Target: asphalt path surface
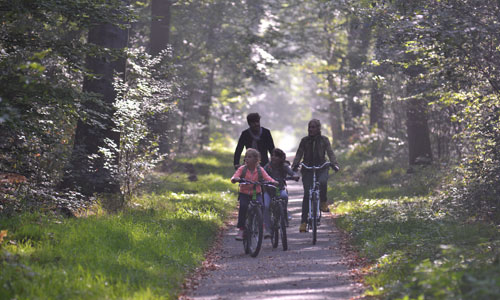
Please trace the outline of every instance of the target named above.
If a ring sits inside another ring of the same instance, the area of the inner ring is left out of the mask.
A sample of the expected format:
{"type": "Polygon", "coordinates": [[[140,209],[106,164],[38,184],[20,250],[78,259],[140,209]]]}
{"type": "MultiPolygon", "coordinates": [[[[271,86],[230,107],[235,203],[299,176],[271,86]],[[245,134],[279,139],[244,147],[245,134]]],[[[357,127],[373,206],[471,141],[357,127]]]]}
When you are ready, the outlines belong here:
{"type": "Polygon", "coordinates": [[[190,284],[183,294],[182,299],[197,299],[202,300],[219,299],[350,299],[358,297],[362,291],[362,287],[354,281],[339,245],[341,234],[335,227],[331,213],[324,213],[318,232],[316,245],[312,245],[312,232],[299,233],[302,197],[303,193],[302,182],[289,182],[288,188],[289,194],[289,210],[292,214],[292,218],[287,229],[288,243],[288,251],[282,251],[281,240],[277,248],[273,250],[270,239],[263,240],[261,251],[257,257],[253,258],[244,253],[242,242],[235,240],[236,232],[236,215],[231,219],[227,228],[223,233],[214,254],[215,258],[208,269],[195,283],[190,284]]]}

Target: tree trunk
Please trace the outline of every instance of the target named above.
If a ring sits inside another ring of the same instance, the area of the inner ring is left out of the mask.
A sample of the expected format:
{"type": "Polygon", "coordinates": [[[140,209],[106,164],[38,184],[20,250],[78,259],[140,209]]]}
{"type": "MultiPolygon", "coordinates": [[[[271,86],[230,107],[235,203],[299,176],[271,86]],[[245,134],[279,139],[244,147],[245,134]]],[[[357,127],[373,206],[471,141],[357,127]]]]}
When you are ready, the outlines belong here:
{"type": "Polygon", "coordinates": [[[150,46],[150,53],[155,56],[165,49],[166,49],[169,42],[170,32],[171,10],[171,1],[167,0],[152,0],[151,9],[151,23],[150,46]]]}
{"type": "Polygon", "coordinates": [[[330,102],[330,122],[332,133],[332,137],[334,141],[342,139],[343,131],[343,113],[342,108],[340,102],[335,101],[334,94],[335,84],[334,79],[332,75],[328,75],[328,87],[330,102]]]}
{"type": "Polygon", "coordinates": [[[200,151],[205,146],[209,144],[210,128],[210,109],[212,105],[212,100],[214,84],[215,70],[216,66],[215,61],[211,67],[208,77],[207,89],[202,101],[200,108],[200,114],[202,118],[202,125],[200,141],[200,151]]]}
{"type": "Polygon", "coordinates": [[[371,37],[371,28],[368,23],[361,20],[355,16],[351,16],[348,21],[349,25],[348,32],[348,51],[347,58],[349,71],[347,79],[348,79],[346,98],[346,102],[344,114],[345,124],[345,129],[348,137],[354,133],[355,127],[354,118],[358,118],[362,116],[363,108],[360,102],[355,98],[358,98],[363,85],[362,79],[358,75],[358,73],[366,59],[371,37]]]}
{"type": "Polygon", "coordinates": [[[370,103],[370,128],[374,128],[375,126],[382,131],[384,128],[383,120],[384,104],[384,88],[383,83],[378,80],[378,77],[384,75],[384,66],[376,66],[374,70],[373,74],[375,78],[371,80],[370,103]]]}
{"type": "Polygon", "coordinates": [[[407,128],[409,151],[409,162],[410,166],[417,165],[424,165],[432,163],[432,154],[427,117],[427,104],[425,100],[420,98],[410,99],[407,104],[407,128]]]}
{"type": "Polygon", "coordinates": [[[426,71],[420,66],[411,66],[404,71],[410,78],[409,82],[407,85],[407,94],[410,98],[406,104],[407,132],[409,151],[409,163],[410,167],[416,165],[426,165],[432,163],[432,153],[429,130],[428,123],[427,100],[420,94],[427,89],[427,84],[424,82],[420,82],[419,76],[426,71]]]}
{"type": "MultiPolygon", "coordinates": [[[[107,158],[100,150],[104,148],[109,149],[106,140],[110,140],[119,148],[120,134],[114,130],[115,126],[112,117],[114,112],[113,105],[115,101],[116,93],[113,87],[113,83],[115,72],[124,73],[126,60],[123,54],[118,57],[114,56],[87,57],[86,66],[97,76],[92,78],[85,78],[82,89],[86,92],[98,94],[103,104],[90,100],[83,102],[84,111],[88,113],[92,111],[97,112],[90,122],[79,120],[77,124],[73,151],[68,170],[65,175],[62,187],[79,188],[83,194],[90,196],[96,193],[120,193],[120,187],[116,172],[118,165],[118,153],[111,148],[112,158],[107,158]]],[[[88,42],[95,45],[111,49],[122,49],[127,46],[128,38],[128,31],[111,24],[100,24],[90,29],[88,36],[88,42]]]]}
{"type": "MultiPolygon", "coordinates": [[[[152,19],[151,22],[150,45],[150,54],[154,56],[159,54],[163,50],[167,49],[169,41],[170,35],[171,10],[172,2],[169,0],[152,0],[151,7],[151,15],[152,19]]],[[[168,154],[170,151],[170,142],[168,136],[170,128],[168,112],[164,112],[156,115],[153,120],[149,121],[152,122],[151,129],[159,138],[159,152],[162,154],[168,154]]]]}

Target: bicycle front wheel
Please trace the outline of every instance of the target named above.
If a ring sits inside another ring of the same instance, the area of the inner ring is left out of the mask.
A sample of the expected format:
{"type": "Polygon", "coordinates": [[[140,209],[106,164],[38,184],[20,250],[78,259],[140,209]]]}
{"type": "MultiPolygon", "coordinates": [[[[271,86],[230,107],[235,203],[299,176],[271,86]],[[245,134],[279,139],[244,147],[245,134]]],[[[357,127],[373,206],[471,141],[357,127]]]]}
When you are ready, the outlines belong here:
{"type": "Polygon", "coordinates": [[[279,240],[279,220],[279,215],[277,209],[277,205],[273,205],[271,220],[271,240],[272,246],[273,248],[277,248],[279,240]]]}
{"type": "Polygon", "coordinates": [[[259,207],[254,207],[250,212],[248,223],[246,240],[247,242],[248,252],[252,257],[256,257],[258,255],[261,248],[263,236],[263,222],[262,213],[259,207]]]}
{"type": "Polygon", "coordinates": [[[287,239],[286,226],[287,216],[285,213],[286,211],[280,203],[279,208],[280,215],[279,222],[279,230],[282,243],[282,247],[285,252],[288,248],[287,239]]]}
{"type": "Polygon", "coordinates": [[[312,231],[313,237],[312,244],[315,245],[317,240],[317,218],[318,204],[318,200],[316,196],[317,195],[313,193],[312,201],[312,231]]]}

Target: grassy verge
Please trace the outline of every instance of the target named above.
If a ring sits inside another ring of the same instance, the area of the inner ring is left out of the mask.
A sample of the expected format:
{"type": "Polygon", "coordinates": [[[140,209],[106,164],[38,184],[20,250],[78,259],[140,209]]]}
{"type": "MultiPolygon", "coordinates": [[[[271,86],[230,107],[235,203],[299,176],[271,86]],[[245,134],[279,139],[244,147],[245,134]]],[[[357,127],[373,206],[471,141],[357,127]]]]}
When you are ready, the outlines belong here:
{"type": "Polygon", "coordinates": [[[232,160],[229,152],[203,156],[207,159],[183,159],[183,163],[189,163],[201,171],[196,182],[187,181],[187,174],[180,172],[158,175],[151,178],[142,195],[133,199],[130,207],[117,214],[107,214],[102,211],[96,215],[84,218],[65,219],[57,216],[44,214],[27,214],[13,218],[0,219],[0,229],[9,231],[0,246],[0,296],[4,299],[174,299],[186,274],[200,263],[204,252],[210,245],[218,228],[229,211],[235,207],[235,186],[230,184],[226,173],[232,170],[232,160]]]}
{"type": "Polygon", "coordinates": [[[356,248],[371,263],[365,282],[369,288],[366,295],[382,299],[500,299],[500,236],[498,228],[494,225],[472,220],[459,219],[448,213],[447,207],[437,203],[435,193],[443,179],[444,171],[431,167],[420,169],[409,175],[394,161],[376,159],[363,161],[358,155],[344,155],[341,159],[346,165],[343,172],[331,180],[330,196],[335,202],[335,211],[339,214],[338,225],[349,233],[356,248]]]}

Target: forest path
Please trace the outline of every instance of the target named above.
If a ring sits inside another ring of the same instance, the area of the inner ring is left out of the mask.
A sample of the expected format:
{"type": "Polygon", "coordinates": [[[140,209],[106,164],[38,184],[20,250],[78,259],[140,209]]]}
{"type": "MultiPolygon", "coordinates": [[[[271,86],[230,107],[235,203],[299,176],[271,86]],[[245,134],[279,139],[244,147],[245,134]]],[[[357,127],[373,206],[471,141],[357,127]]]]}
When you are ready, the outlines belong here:
{"type": "Polygon", "coordinates": [[[318,229],[318,239],[316,245],[312,245],[312,233],[299,233],[302,197],[303,193],[302,182],[289,182],[288,188],[289,194],[289,210],[293,217],[287,229],[288,243],[288,251],[282,251],[281,239],[278,248],[272,249],[270,238],[263,240],[262,248],[258,256],[254,258],[244,254],[242,242],[235,240],[236,230],[235,226],[236,220],[235,215],[230,221],[227,228],[223,233],[218,248],[212,256],[216,258],[211,262],[207,272],[190,284],[181,299],[284,299],[349,299],[361,295],[361,287],[353,281],[340,248],[340,233],[334,225],[331,213],[323,214],[321,225],[318,229]]]}

